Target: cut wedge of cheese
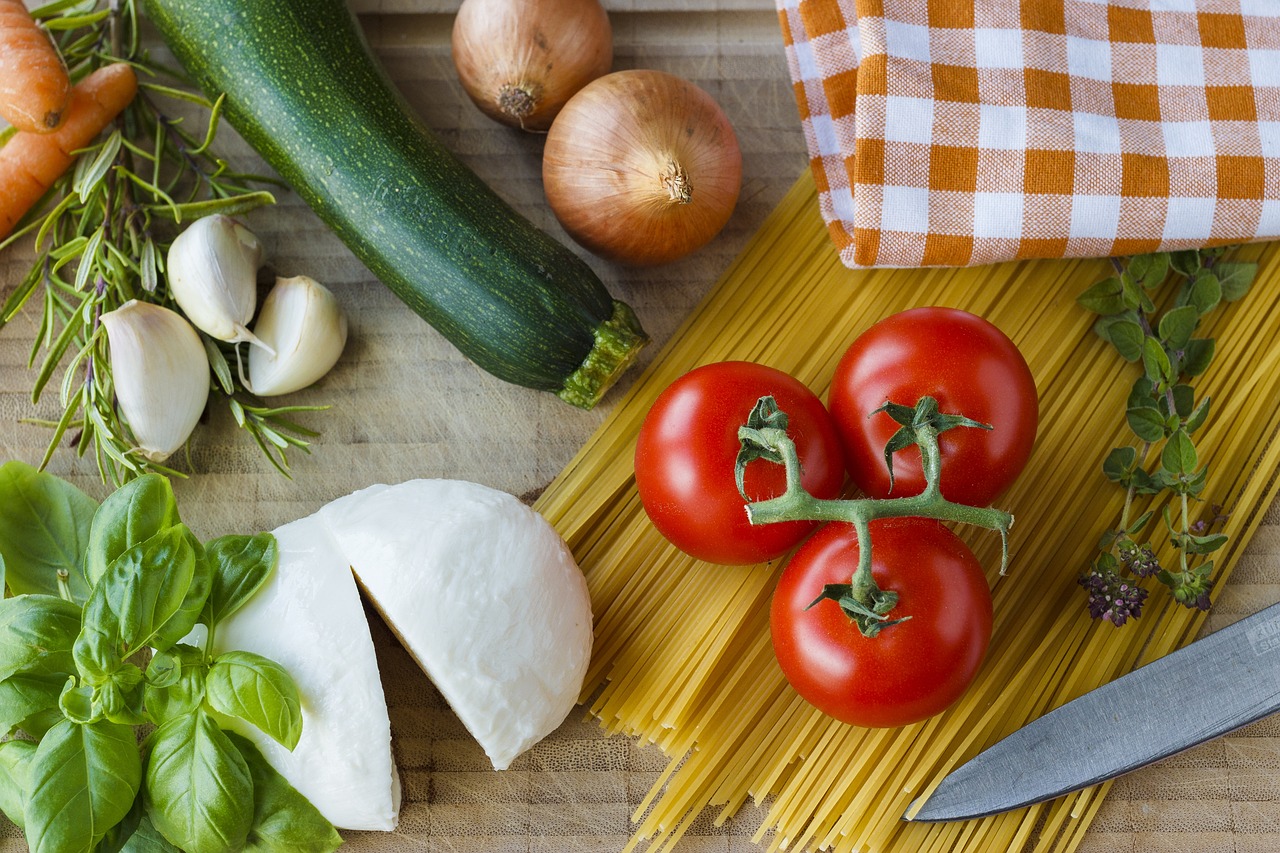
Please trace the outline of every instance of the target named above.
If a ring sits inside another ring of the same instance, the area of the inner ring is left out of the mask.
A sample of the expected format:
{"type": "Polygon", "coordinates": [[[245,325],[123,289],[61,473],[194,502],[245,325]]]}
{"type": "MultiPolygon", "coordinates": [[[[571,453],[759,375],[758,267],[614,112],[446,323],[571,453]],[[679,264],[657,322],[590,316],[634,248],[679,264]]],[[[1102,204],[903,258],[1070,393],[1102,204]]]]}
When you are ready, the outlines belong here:
{"type": "Polygon", "coordinates": [[[396,827],[401,799],[398,776],[392,759],[389,717],[367,621],[348,563],[319,518],[313,515],[275,529],[280,561],[270,580],[240,610],[218,625],[214,638],[214,653],[234,649],[256,652],[282,665],[294,679],[301,695],[303,730],[296,748],[290,752],[252,725],[235,719],[226,724],[253,741],[269,762],[335,826],[348,829],[391,830],[396,827]]]}
{"type": "Polygon", "coordinates": [[[352,567],[362,588],[498,769],[506,769],[514,759],[561,724],[576,703],[589,661],[592,642],[592,613],[585,579],[563,540],[543,517],[510,495],[475,483],[449,480],[414,480],[391,486],[373,486],[329,503],[317,513],[352,567]]]}

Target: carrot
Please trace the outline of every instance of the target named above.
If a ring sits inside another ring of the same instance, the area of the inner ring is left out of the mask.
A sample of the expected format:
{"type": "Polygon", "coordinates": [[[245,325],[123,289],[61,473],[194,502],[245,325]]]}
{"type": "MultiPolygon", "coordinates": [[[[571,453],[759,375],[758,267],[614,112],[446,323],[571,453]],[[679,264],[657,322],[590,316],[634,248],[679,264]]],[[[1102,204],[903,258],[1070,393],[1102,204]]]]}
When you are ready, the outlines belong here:
{"type": "Polygon", "coordinates": [[[71,86],[65,65],[48,37],[30,16],[22,0],[0,0],[0,115],[18,130],[32,132],[50,132],[60,125],[64,115],[71,86]]]}
{"type": "Polygon", "coordinates": [[[74,152],[87,146],[132,100],[137,90],[137,80],[133,69],[126,64],[118,63],[97,69],[72,89],[63,125],[51,133],[16,132],[0,150],[0,241],[9,234],[16,224],[75,161],[74,152]]]}

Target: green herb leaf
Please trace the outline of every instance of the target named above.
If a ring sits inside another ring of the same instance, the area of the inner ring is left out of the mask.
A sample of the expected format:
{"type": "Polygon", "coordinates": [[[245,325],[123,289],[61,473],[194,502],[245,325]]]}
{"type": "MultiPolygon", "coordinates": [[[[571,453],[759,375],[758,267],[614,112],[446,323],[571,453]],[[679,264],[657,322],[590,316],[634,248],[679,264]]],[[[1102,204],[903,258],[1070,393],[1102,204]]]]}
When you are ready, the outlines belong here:
{"type": "Polygon", "coordinates": [[[1190,385],[1180,384],[1170,389],[1170,394],[1173,398],[1174,412],[1179,418],[1185,418],[1190,415],[1195,405],[1194,390],[1190,385]]]}
{"type": "Polygon", "coordinates": [[[28,797],[31,762],[34,758],[37,750],[37,744],[33,741],[13,739],[0,743],[0,809],[8,819],[21,829],[25,827],[25,810],[28,797]]]}
{"type": "Polygon", "coordinates": [[[4,558],[6,582],[14,594],[37,593],[58,595],[57,575],[61,571],[66,572],[72,598],[82,603],[87,599],[89,587],[85,577],[84,558],[90,535],[90,527],[97,503],[70,483],[20,462],[10,461],[0,467],[0,554],[4,558]]]}
{"type": "Polygon", "coordinates": [[[160,474],[148,474],[137,478],[113,492],[101,505],[94,516],[88,546],[87,574],[91,584],[95,584],[113,562],[131,548],[180,523],[177,506],[169,480],[160,474]]]}
{"type": "Polygon", "coordinates": [[[58,709],[60,696],[66,681],[66,673],[48,674],[17,674],[0,681],[0,737],[9,735],[26,720],[38,712],[58,709]]]}
{"type": "Polygon", "coordinates": [[[151,682],[152,667],[148,667],[148,682],[145,689],[145,704],[148,716],[158,725],[162,725],[178,717],[188,715],[200,707],[206,696],[206,678],[209,666],[201,649],[185,644],[179,644],[172,647],[163,655],[153,659],[152,666],[158,661],[165,661],[159,665],[169,673],[151,682]]]}
{"type": "Polygon", "coordinates": [[[1128,263],[1127,271],[1143,289],[1150,289],[1158,286],[1163,283],[1168,274],[1170,262],[1170,257],[1168,253],[1155,253],[1145,255],[1133,256],[1128,263]]]}
{"type": "Polygon", "coordinates": [[[1201,316],[1206,315],[1219,305],[1222,299],[1222,286],[1216,275],[1205,272],[1197,276],[1187,292],[1187,303],[1195,308],[1201,316]]]}
{"type": "Polygon", "coordinates": [[[1104,461],[1103,466],[1104,475],[1112,482],[1119,482],[1128,477],[1136,463],[1137,451],[1132,445],[1113,449],[1104,461]]]}
{"type": "Polygon", "coordinates": [[[75,671],[72,648],[80,627],[81,610],[78,605],[54,596],[42,595],[22,595],[0,600],[0,680],[19,674],[44,675],[67,674],[75,671]]]}
{"type": "Polygon", "coordinates": [[[25,809],[26,835],[32,853],[50,853],[69,850],[89,851],[101,836],[128,815],[139,788],[141,777],[141,760],[133,729],[106,721],[84,725],[65,720],[45,734],[30,765],[29,798],[25,809]]]}
{"type": "Polygon", "coordinates": [[[1189,475],[1194,471],[1198,463],[1198,456],[1193,442],[1184,430],[1180,429],[1173,433],[1163,448],[1161,457],[1162,465],[1166,470],[1175,475],[1189,475]]]}
{"type": "Polygon", "coordinates": [[[118,619],[118,637],[123,644],[126,655],[152,645],[162,651],[173,642],[161,635],[161,628],[169,628],[169,633],[184,636],[194,627],[199,611],[188,615],[184,625],[169,626],[170,621],[181,611],[196,572],[196,558],[192,543],[193,538],[184,524],[168,528],[122,553],[98,581],[112,610],[118,619]]]}
{"type": "Polygon", "coordinates": [[[1160,384],[1168,383],[1173,380],[1171,362],[1164,348],[1156,338],[1148,336],[1144,339],[1142,358],[1146,375],[1153,383],[1160,384]]]}
{"type": "Polygon", "coordinates": [[[1243,297],[1252,285],[1258,271],[1258,263],[1248,262],[1220,262],[1214,268],[1221,284],[1221,292],[1222,298],[1228,301],[1235,301],[1243,297]]]}
{"type": "Polygon", "coordinates": [[[208,703],[218,712],[250,722],[289,750],[296,748],[302,730],[302,720],[298,690],[293,680],[282,666],[262,656],[246,651],[230,651],[218,657],[209,671],[206,683],[208,703]]]}
{"type": "Polygon", "coordinates": [[[117,617],[110,605],[105,584],[94,588],[84,609],[81,629],[74,642],[73,649],[75,668],[83,679],[94,685],[105,683],[115,671],[121,667],[125,656],[119,636],[119,625],[117,617]]]}
{"type": "Polygon", "coordinates": [[[1126,303],[1123,286],[1120,277],[1110,277],[1091,286],[1077,297],[1077,303],[1090,312],[1105,316],[1118,314],[1136,306],[1131,306],[1126,303]]]}
{"type": "Polygon", "coordinates": [[[141,817],[138,826],[119,849],[119,853],[183,853],[180,849],[171,844],[154,826],[148,816],[144,813],[141,817]]]}
{"type": "Polygon", "coordinates": [[[1195,377],[1203,374],[1210,364],[1215,351],[1215,339],[1193,339],[1186,345],[1183,367],[1183,373],[1189,377],[1195,377]]]}
{"type": "Polygon", "coordinates": [[[212,586],[202,617],[204,624],[213,627],[235,612],[258,591],[274,571],[278,561],[278,551],[275,536],[269,533],[262,533],[252,536],[224,536],[209,542],[206,548],[212,571],[212,586]]]}
{"type": "Polygon", "coordinates": [[[1137,362],[1142,356],[1142,350],[1145,334],[1141,326],[1135,320],[1125,319],[1111,326],[1109,332],[1111,341],[1122,358],[1129,362],[1137,362]]]}
{"type": "Polygon", "coordinates": [[[1131,536],[1139,533],[1146,528],[1154,516],[1154,510],[1146,510],[1140,517],[1130,524],[1126,531],[1131,536]]]}
{"type": "Polygon", "coordinates": [[[1144,441],[1153,442],[1163,439],[1166,435],[1165,420],[1157,409],[1143,407],[1141,408],[1129,408],[1126,414],[1127,421],[1132,431],[1144,441]]]}
{"type": "Polygon", "coordinates": [[[315,807],[269,764],[255,746],[248,739],[229,731],[228,737],[244,758],[253,780],[255,815],[244,853],[329,853],[342,844],[342,839],[333,826],[315,807]]]}
{"type": "Polygon", "coordinates": [[[1183,428],[1189,435],[1192,434],[1201,427],[1207,418],[1210,410],[1211,397],[1206,397],[1187,417],[1183,424],[1183,428]]]}
{"type": "Polygon", "coordinates": [[[157,631],[150,644],[156,650],[166,649],[186,637],[200,620],[212,588],[213,568],[204,547],[189,529],[183,526],[194,559],[191,582],[178,608],[157,631]]]}
{"type": "Polygon", "coordinates": [[[1174,252],[1170,253],[1170,264],[1175,271],[1185,276],[1193,276],[1201,267],[1201,258],[1199,252],[1193,249],[1174,252]]]}
{"type": "Polygon", "coordinates": [[[1229,540],[1227,535],[1219,533],[1219,534],[1200,535],[1188,534],[1186,538],[1185,549],[1188,553],[1197,554],[1209,554],[1221,548],[1229,540]]]}
{"type": "Polygon", "coordinates": [[[1161,319],[1159,325],[1159,335],[1169,349],[1174,350],[1184,349],[1190,340],[1198,323],[1200,315],[1198,310],[1193,306],[1187,305],[1182,307],[1171,309],[1161,319]]]}
{"type": "Polygon", "coordinates": [[[74,678],[69,678],[59,700],[59,706],[66,719],[74,723],[83,724],[91,723],[101,719],[103,715],[100,709],[95,707],[94,695],[95,688],[87,684],[77,686],[74,678]]]}
{"type": "Polygon", "coordinates": [[[197,850],[203,853],[234,853],[243,847],[253,823],[254,799],[252,778],[244,758],[207,712],[197,711],[165,721],[152,735],[150,741],[151,752],[146,771],[145,793],[148,813],[155,827],[172,843],[185,850],[197,850]]]}

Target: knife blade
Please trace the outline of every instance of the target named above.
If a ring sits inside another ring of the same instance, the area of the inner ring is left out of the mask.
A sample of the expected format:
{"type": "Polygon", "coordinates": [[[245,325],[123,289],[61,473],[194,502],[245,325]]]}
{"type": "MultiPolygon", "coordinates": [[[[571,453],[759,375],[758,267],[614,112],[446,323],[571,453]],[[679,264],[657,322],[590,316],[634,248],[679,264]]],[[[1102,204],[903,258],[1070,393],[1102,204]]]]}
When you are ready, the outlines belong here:
{"type": "Polygon", "coordinates": [[[903,819],[932,822],[978,818],[1043,802],[1093,785],[1137,769],[1261,719],[1280,709],[1280,604],[1275,604],[1068,702],[1009,735],[946,776],[927,799],[913,801],[903,819]]]}

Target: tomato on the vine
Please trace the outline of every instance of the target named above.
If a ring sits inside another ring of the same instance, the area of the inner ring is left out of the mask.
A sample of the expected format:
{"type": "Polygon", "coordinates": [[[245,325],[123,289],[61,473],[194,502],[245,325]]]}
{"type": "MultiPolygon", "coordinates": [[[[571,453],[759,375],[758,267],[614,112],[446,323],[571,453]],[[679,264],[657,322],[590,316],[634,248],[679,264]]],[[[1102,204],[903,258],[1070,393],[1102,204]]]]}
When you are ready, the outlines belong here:
{"type": "Polygon", "coordinates": [[[872,326],[852,343],[835,370],[829,398],[830,410],[840,432],[852,480],[871,497],[918,495],[926,485],[919,452],[911,449],[893,455],[893,487],[884,457],[885,446],[900,426],[885,412],[870,414],[888,401],[912,408],[921,397],[935,397],[942,413],[961,415],[994,428],[989,430],[967,427],[947,430],[938,437],[941,459],[941,492],[949,501],[985,507],[1014,482],[1030,456],[1037,429],[1038,403],[1034,377],[1016,345],[998,328],[981,317],[956,309],[926,306],[895,314],[872,326]]]}
{"type": "Polygon", "coordinates": [[[792,557],[781,576],[771,607],[771,631],[775,654],[789,682],[803,698],[828,715],[851,724],[875,727],[901,726],[936,715],[957,700],[977,673],[991,638],[992,600],[982,568],[966,545],[938,521],[918,518],[895,518],[871,522],[872,574],[880,589],[895,591],[899,597],[888,618],[901,621],[884,628],[874,637],[865,637],[836,600],[818,600],[827,584],[848,584],[858,564],[859,545],[852,525],[838,522],[822,526],[792,557]]]}
{"type": "MultiPolygon", "coordinates": [[[[779,370],[752,362],[732,361],[704,365],[683,375],[661,393],[648,413],[639,433],[635,456],[636,485],[645,510],[659,531],[678,548],[699,559],[720,564],[749,564],[776,558],[790,549],[814,528],[815,522],[797,521],[751,526],[735,478],[735,463],[740,447],[738,433],[760,397],[771,395],[788,418],[787,435],[795,442],[803,469],[802,484],[814,497],[837,497],[844,480],[844,461],[837,433],[821,400],[799,380],[779,370]]],[[[784,466],[757,459],[746,467],[744,485],[753,502],[777,496],[786,491],[784,466]]]]}

